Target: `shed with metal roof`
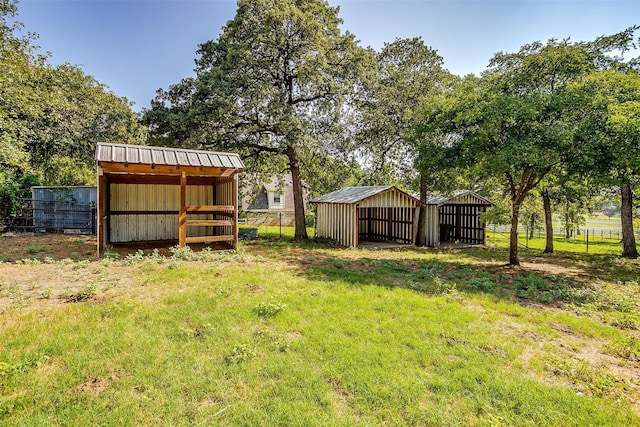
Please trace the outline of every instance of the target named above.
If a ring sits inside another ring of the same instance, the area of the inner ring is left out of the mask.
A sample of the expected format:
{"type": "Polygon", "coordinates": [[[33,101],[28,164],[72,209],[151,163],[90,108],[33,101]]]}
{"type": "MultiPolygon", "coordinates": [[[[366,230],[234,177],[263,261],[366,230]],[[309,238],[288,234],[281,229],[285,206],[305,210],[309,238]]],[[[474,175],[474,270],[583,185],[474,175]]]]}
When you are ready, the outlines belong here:
{"type": "Polygon", "coordinates": [[[161,147],[130,145],[111,143],[97,143],[95,158],[97,162],[98,190],[97,204],[98,216],[97,238],[99,256],[107,244],[143,241],[166,241],[177,240],[180,247],[192,243],[216,243],[225,248],[235,248],[237,244],[237,199],[238,189],[237,174],[243,171],[243,162],[237,154],[161,147]]]}
{"type": "Polygon", "coordinates": [[[479,214],[494,203],[472,191],[455,191],[451,194],[430,197],[424,207],[426,214],[425,234],[426,246],[438,247],[444,242],[456,242],[466,244],[485,244],[486,231],[484,222],[482,222],[479,214]]]}
{"type": "Polygon", "coordinates": [[[361,241],[384,241],[407,244],[413,244],[415,240],[415,219],[416,207],[420,204],[418,199],[393,186],[367,186],[363,187],[346,187],[314,199],[309,202],[317,205],[317,224],[316,237],[331,239],[344,246],[357,247],[361,241]]]}

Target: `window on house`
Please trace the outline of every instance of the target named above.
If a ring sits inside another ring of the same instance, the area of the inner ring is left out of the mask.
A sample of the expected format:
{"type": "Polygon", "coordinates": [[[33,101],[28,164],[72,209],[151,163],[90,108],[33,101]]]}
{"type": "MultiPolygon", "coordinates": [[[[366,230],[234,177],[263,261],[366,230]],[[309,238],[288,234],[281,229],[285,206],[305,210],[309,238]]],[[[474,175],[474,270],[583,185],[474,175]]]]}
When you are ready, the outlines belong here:
{"type": "Polygon", "coordinates": [[[276,192],[275,194],[274,192],[274,196],[273,200],[274,204],[280,204],[281,202],[281,193],[276,192]]]}

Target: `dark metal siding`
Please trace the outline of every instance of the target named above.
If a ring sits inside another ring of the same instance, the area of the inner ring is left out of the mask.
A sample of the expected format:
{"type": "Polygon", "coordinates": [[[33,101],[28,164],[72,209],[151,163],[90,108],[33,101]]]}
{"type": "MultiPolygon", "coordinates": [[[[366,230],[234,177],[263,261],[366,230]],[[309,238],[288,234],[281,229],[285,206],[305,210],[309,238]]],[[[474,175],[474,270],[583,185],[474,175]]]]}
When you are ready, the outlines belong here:
{"type": "Polygon", "coordinates": [[[95,209],[97,197],[96,187],[88,186],[68,187],[32,187],[33,209],[33,220],[35,230],[52,230],[75,229],[90,232],[95,232],[95,209]]]}

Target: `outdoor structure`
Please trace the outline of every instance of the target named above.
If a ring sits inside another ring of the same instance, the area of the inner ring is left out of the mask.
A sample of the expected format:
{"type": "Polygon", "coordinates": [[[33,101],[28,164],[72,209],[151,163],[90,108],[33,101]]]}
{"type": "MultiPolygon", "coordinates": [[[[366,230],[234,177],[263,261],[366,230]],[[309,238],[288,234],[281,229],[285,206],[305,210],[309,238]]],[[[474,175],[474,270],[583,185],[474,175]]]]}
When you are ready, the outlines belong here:
{"type": "Polygon", "coordinates": [[[418,199],[392,186],[370,186],[366,187],[346,187],[309,201],[317,206],[317,227],[316,236],[335,240],[339,245],[357,247],[361,241],[383,241],[407,244],[415,244],[415,220],[416,208],[420,203],[418,199]]]}
{"type": "MultiPolygon", "coordinates": [[[[245,173],[240,181],[240,190],[239,205],[241,218],[253,225],[279,225],[292,226],[295,214],[292,175],[288,173],[283,175],[273,175],[263,182],[258,174],[245,173]]],[[[308,190],[306,185],[303,181],[303,203],[306,211],[308,207],[308,190]]]]}
{"type": "Polygon", "coordinates": [[[98,253],[102,254],[107,244],[144,241],[166,241],[177,240],[180,246],[192,243],[217,243],[223,248],[237,248],[237,210],[238,191],[237,174],[243,171],[244,165],[237,154],[147,146],[128,145],[109,143],[98,143],[96,151],[98,186],[97,208],[98,212],[98,225],[97,229],[98,253]]]}
{"type": "Polygon", "coordinates": [[[429,198],[426,205],[426,225],[425,229],[427,246],[437,247],[444,242],[455,242],[467,244],[485,244],[485,224],[479,219],[479,213],[484,212],[486,208],[493,205],[489,200],[471,191],[457,191],[451,196],[429,198]]]}
{"type": "Polygon", "coordinates": [[[73,231],[85,233],[96,233],[96,187],[92,186],[31,186],[32,197],[30,210],[32,214],[34,231],[73,231]]]}
{"type": "MultiPolygon", "coordinates": [[[[239,201],[241,210],[254,211],[283,211],[294,212],[293,195],[293,186],[290,172],[282,177],[275,176],[270,177],[269,181],[251,185],[243,190],[239,201]]],[[[245,174],[242,179],[246,179],[249,174],[245,174]]]]}

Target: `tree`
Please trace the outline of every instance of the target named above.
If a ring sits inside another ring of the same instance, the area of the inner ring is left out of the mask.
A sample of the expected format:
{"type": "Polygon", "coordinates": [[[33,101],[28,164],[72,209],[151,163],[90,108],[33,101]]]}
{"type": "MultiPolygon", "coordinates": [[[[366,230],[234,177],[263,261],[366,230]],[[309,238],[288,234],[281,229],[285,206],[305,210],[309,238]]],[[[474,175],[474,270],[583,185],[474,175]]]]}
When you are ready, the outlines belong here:
{"type": "Polygon", "coordinates": [[[423,125],[428,132],[448,138],[449,144],[459,163],[465,165],[476,164],[481,172],[489,176],[502,176],[510,195],[512,205],[509,265],[519,265],[517,228],[521,206],[528,194],[550,173],[563,165],[593,163],[593,151],[586,140],[577,141],[576,117],[580,115],[574,104],[574,95],[569,89],[569,85],[601,67],[606,67],[617,63],[615,58],[611,58],[606,54],[616,49],[631,44],[634,28],[621,33],[588,43],[550,40],[546,45],[538,42],[523,46],[519,52],[511,54],[497,53],[491,61],[488,70],[479,78],[471,76],[464,79],[452,93],[439,100],[435,99],[424,108],[423,125]]]}
{"type": "Polygon", "coordinates": [[[637,258],[638,254],[633,227],[633,188],[640,180],[640,75],[634,63],[630,63],[630,68],[626,70],[607,70],[593,74],[574,88],[589,100],[584,115],[584,128],[590,131],[584,135],[585,139],[590,138],[598,144],[599,153],[598,162],[595,166],[601,178],[601,182],[606,185],[615,185],[619,187],[621,198],[621,218],[623,249],[622,256],[628,258],[637,258]]]}
{"type": "Polygon", "coordinates": [[[197,53],[195,78],[186,79],[158,95],[150,111],[145,112],[145,121],[150,125],[153,140],[168,143],[239,151],[252,171],[275,172],[283,166],[292,174],[295,212],[295,239],[307,239],[303,200],[302,181],[307,163],[319,158],[313,154],[329,155],[339,149],[339,136],[344,126],[345,102],[352,92],[354,83],[368,61],[368,53],[359,47],[352,34],[340,32],[339,8],[330,7],[325,0],[296,1],[292,0],[239,0],[235,17],[226,24],[218,40],[203,43],[197,53]]]}
{"type": "Polygon", "coordinates": [[[16,19],[17,11],[16,3],[11,0],[0,0],[0,110],[0,197],[2,204],[8,208],[4,215],[11,214],[16,198],[29,196],[29,186],[38,184],[51,185],[89,184],[95,181],[94,161],[93,157],[95,141],[110,140],[122,142],[142,142],[144,137],[143,130],[126,99],[116,96],[93,78],[87,75],[78,67],[67,64],[56,66],[50,64],[48,55],[41,52],[35,42],[38,36],[34,33],[22,34],[22,24],[16,19]]]}
{"type": "MultiPolygon", "coordinates": [[[[429,97],[441,91],[444,79],[449,75],[443,68],[443,60],[435,50],[425,45],[420,37],[408,39],[397,39],[393,42],[384,44],[380,52],[376,53],[376,66],[358,94],[356,102],[360,116],[357,138],[362,157],[369,168],[374,182],[385,183],[402,181],[406,184],[415,177],[417,145],[412,136],[416,110],[429,97]]],[[[424,228],[425,220],[424,209],[420,209],[416,244],[424,245],[424,228]]],[[[427,198],[427,175],[421,172],[419,177],[420,201],[424,204],[427,198]]]]}

